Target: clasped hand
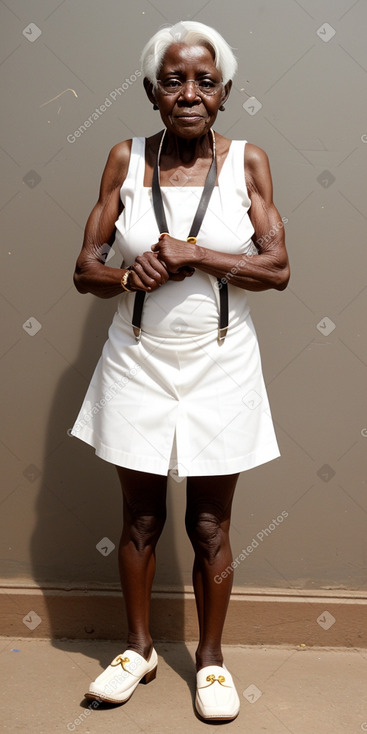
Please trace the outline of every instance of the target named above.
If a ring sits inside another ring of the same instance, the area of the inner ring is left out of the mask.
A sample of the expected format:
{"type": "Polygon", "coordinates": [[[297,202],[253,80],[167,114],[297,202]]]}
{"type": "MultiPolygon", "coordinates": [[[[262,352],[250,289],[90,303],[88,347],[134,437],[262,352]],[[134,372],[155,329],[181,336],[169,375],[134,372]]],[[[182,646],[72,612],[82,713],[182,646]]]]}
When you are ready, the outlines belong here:
{"type": "Polygon", "coordinates": [[[193,274],[194,268],[188,265],[193,245],[177,239],[173,238],[168,235],[164,235],[160,240],[151,247],[151,251],[148,251],[136,257],[135,261],[131,268],[131,274],[129,278],[129,283],[134,290],[141,290],[152,292],[164,284],[169,280],[181,281],[185,278],[193,274]]]}

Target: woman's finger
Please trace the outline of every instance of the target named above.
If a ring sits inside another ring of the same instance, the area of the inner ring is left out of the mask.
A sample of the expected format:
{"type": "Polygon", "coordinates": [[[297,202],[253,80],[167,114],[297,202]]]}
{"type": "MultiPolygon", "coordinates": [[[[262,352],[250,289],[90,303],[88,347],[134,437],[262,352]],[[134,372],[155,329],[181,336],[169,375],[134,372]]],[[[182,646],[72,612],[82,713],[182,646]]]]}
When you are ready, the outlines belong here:
{"type": "Polygon", "coordinates": [[[136,269],[139,275],[143,272],[149,277],[159,281],[161,283],[165,282],[168,278],[167,269],[164,263],[159,260],[157,256],[152,253],[148,253],[137,257],[133,267],[136,269]]]}
{"type": "Polygon", "coordinates": [[[158,260],[158,257],[154,254],[149,252],[137,257],[131,269],[140,281],[140,286],[135,278],[135,280],[131,280],[132,287],[147,289],[151,290],[164,284],[169,279],[169,275],[164,264],[158,260]]]}

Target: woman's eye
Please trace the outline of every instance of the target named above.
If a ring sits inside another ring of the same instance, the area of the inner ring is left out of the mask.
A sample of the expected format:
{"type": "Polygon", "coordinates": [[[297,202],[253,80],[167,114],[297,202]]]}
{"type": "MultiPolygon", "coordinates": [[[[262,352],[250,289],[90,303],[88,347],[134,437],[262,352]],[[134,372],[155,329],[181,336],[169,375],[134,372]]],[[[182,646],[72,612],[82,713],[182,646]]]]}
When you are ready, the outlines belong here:
{"type": "Polygon", "coordinates": [[[208,79],[206,80],[204,79],[199,82],[200,87],[206,89],[213,88],[211,87],[215,86],[215,83],[208,79]]]}
{"type": "Polygon", "coordinates": [[[177,79],[171,79],[164,82],[164,86],[168,88],[173,88],[181,86],[181,82],[177,79]]]}

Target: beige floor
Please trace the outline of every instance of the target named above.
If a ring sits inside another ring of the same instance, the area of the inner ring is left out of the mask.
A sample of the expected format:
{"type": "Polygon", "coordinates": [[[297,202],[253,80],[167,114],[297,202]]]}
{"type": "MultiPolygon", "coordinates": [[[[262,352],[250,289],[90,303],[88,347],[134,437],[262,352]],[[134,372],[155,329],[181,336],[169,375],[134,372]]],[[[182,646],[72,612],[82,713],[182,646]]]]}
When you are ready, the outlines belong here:
{"type": "Polygon", "coordinates": [[[241,711],[236,721],[224,724],[206,724],[196,718],[193,709],[194,683],[195,678],[193,662],[194,644],[160,643],[156,645],[159,661],[157,678],[148,685],[139,685],[130,701],[121,706],[100,705],[95,709],[82,697],[89,683],[114,656],[122,650],[116,648],[116,642],[65,640],[58,641],[0,638],[1,700],[0,728],[4,731],[44,734],[75,732],[79,734],[139,734],[160,734],[164,732],[192,734],[206,731],[217,732],[224,726],[227,732],[286,734],[359,734],[367,730],[367,650],[243,647],[226,646],[225,661],[233,676],[241,699],[241,711]]]}

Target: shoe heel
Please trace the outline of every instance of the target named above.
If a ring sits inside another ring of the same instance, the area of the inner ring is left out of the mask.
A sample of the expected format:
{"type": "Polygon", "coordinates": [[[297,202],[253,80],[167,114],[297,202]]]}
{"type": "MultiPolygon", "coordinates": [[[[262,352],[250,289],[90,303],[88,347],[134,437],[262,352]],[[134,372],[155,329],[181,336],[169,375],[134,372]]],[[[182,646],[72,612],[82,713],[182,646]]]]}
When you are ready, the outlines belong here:
{"type": "Polygon", "coordinates": [[[145,675],[141,680],[140,682],[144,684],[146,684],[150,682],[156,678],[157,670],[157,666],[147,673],[145,675]]]}

